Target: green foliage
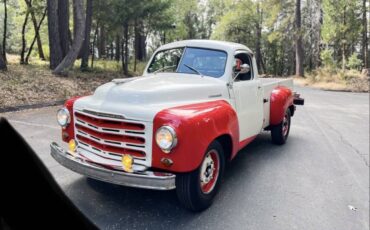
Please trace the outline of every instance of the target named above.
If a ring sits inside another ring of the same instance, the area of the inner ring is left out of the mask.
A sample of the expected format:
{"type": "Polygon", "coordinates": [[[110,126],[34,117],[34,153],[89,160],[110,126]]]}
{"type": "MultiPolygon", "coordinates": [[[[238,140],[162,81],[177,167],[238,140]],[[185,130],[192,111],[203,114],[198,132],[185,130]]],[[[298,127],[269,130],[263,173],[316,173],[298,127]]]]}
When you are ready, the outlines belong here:
{"type": "Polygon", "coordinates": [[[338,61],[336,62],[342,61],[344,55],[346,60],[352,52],[350,47],[358,43],[361,37],[362,24],[361,23],[361,1],[343,0],[323,0],[323,12],[324,10],[323,23],[321,32],[323,43],[329,46],[334,47],[333,59],[338,61]]]}
{"type": "MultiPolygon", "coordinates": [[[[117,38],[122,46],[124,24],[129,24],[129,45],[130,71],[133,63],[135,34],[134,25],[139,22],[138,28],[146,40],[146,51],[149,56],[157,48],[164,43],[187,39],[213,39],[230,41],[244,44],[255,51],[259,40],[262,57],[267,73],[278,75],[289,75],[294,73],[295,49],[294,43],[297,32],[294,25],[296,0],[151,0],[94,0],[92,29],[91,35],[95,34],[98,25],[104,27],[106,47],[115,46],[117,38]],[[262,30],[261,38],[257,37],[258,25],[262,30]]],[[[333,69],[342,61],[342,55],[347,60],[346,67],[352,69],[360,69],[362,55],[358,56],[361,43],[362,22],[361,17],[361,1],[349,0],[301,0],[302,18],[302,31],[305,49],[305,69],[310,70],[318,67],[321,59],[324,66],[333,69]],[[325,49],[320,51],[324,45],[325,49]]],[[[24,0],[8,0],[8,20],[7,53],[19,54],[21,46],[21,29],[27,9],[24,0]]],[[[49,57],[47,17],[41,28],[40,32],[44,53],[49,57]]],[[[117,62],[105,63],[95,59],[96,69],[115,69],[121,72],[122,64],[117,62]]],[[[38,21],[46,5],[46,0],[32,0],[33,6],[31,10],[35,12],[38,21]]],[[[27,48],[34,37],[34,29],[30,19],[26,28],[27,48]]],[[[0,40],[2,37],[4,8],[0,3],[0,40]]],[[[32,61],[36,61],[38,54],[36,44],[32,56],[32,61]]],[[[70,28],[73,32],[72,6],[71,9],[70,28]]],[[[100,43],[100,36],[98,32],[95,47],[100,43]]]]}
{"type": "Polygon", "coordinates": [[[353,53],[348,60],[347,67],[354,70],[359,70],[362,66],[362,61],[359,59],[357,54],[355,53],[353,53]]]}
{"type": "Polygon", "coordinates": [[[329,49],[326,49],[321,51],[320,56],[322,62],[325,67],[330,68],[331,68],[331,69],[335,67],[335,63],[333,57],[333,50],[329,49]]]}
{"type": "Polygon", "coordinates": [[[212,39],[221,40],[225,40],[244,44],[250,47],[253,47],[255,42],[255,22],[257,19],[256,8],[256,4],[250,0],[244,0],[246,1],[239,2],[231,6],[232,10],[224,14],[220,19],[211,37],[212,39]]]}

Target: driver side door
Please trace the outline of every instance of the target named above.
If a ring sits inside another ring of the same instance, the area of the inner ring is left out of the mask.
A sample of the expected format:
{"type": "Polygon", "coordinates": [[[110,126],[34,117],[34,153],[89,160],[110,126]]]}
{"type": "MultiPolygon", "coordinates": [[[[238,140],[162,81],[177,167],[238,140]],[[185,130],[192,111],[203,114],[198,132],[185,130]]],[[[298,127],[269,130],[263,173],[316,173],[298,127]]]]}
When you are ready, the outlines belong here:
{"type": "Polygon", "coordinates": [[[263,124],[263,94],[262,90],[261,81],[257,77],[256,69],[252,67],[257,66],[252,62],[254,61],[249,55],[245,53],[249,61],[248,65],[250,65],[251,69],[251,78],[246,80],[237,80],[233,82],[232,87],[233,94],[235,98],[235,105],[237,113],[239,124],[239,128],[240,136],[239,141],[242,141],[248,138],[259,134],[262,128],[263,124]]]}

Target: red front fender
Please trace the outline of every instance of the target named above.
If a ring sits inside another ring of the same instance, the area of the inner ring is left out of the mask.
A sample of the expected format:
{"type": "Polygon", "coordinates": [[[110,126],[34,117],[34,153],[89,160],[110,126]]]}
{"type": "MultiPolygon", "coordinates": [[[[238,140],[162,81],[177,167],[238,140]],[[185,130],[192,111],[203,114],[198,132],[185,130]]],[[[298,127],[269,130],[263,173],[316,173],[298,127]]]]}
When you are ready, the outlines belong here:
{"type": "Polygon", "coordinates": [[[167,170],[174,172],[187,172],[195,170],[200,165],[207,148],[212,141],[218,137],[225,134],[231,136],[233,151],[237,151],[238,147],[239,133],[237,116],[235,110],[226,101],[221,100],[187,105],[166,109],[158,113],[154,118],[153,133],[159,128],[164,125],[168,125],[175,129],[178,139],[178,145],[168,154],[164,153],[157,145],[155,141],[155,136],[153,136],[152,153],[152,167],[167,170]],[[170,158],[174,163],[170,166],[166,166],[160,161],[164,158],[170,158]]]}
{"type": "Polygon", "coordinates": [[[82,97],[83,96],[76,96],[74,97],[69,99],[65,102],[64,107],[67,108],[70,114],[70,124],[65,127],[62,128],[62,139],[63,141],[68,143],[73,137],[74,139],[74,119],[73,110],[73,106],[76,100],[82,97]]]}

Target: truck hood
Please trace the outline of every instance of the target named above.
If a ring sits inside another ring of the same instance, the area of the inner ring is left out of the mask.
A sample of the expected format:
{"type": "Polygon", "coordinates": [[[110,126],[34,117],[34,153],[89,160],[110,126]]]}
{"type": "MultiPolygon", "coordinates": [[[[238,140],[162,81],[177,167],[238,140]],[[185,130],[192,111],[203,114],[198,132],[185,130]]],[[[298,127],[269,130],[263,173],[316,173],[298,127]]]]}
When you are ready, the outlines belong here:
{"type": "Polygon", "coordinates": [[[162,73],[157,75],[123,79],[116,79],[97,88],[93,95],[81,98],[75,102],[75,108],[80,109],[88,109],[101,112],[119,114],[124,116],[128,119],[150,121],[152,121],[156,113],[163,109],[181,105],[215,100],[226,99],[228,95],[226,83],[218,79],[209,77],[203,77],[191,74],[162,73]]]}

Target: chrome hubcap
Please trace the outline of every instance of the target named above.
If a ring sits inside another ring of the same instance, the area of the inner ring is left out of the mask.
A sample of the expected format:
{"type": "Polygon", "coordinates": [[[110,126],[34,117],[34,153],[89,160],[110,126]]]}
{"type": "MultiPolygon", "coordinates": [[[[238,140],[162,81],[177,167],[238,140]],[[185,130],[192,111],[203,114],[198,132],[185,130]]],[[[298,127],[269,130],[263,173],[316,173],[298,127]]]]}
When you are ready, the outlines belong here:
{"type": "Polygon", "coordinates": [[[214,163],[214,162],[211,157],[210,154],[207,154],[207,155],[203,162],[201,172],[201,182],[206,183],[207,183],[212,179],[213,171],[215,170],[214,163]]]}
{"type": "Polygon", "coordinates": [[[218,154],[215,150],[211,150],[211,151],[207,153],[201,166],[200,175],[200,180],[202,192],[206,194],[211,192],[213,189],[216,183],[218,177],[219,171],[219,158],[218,154]]]}

